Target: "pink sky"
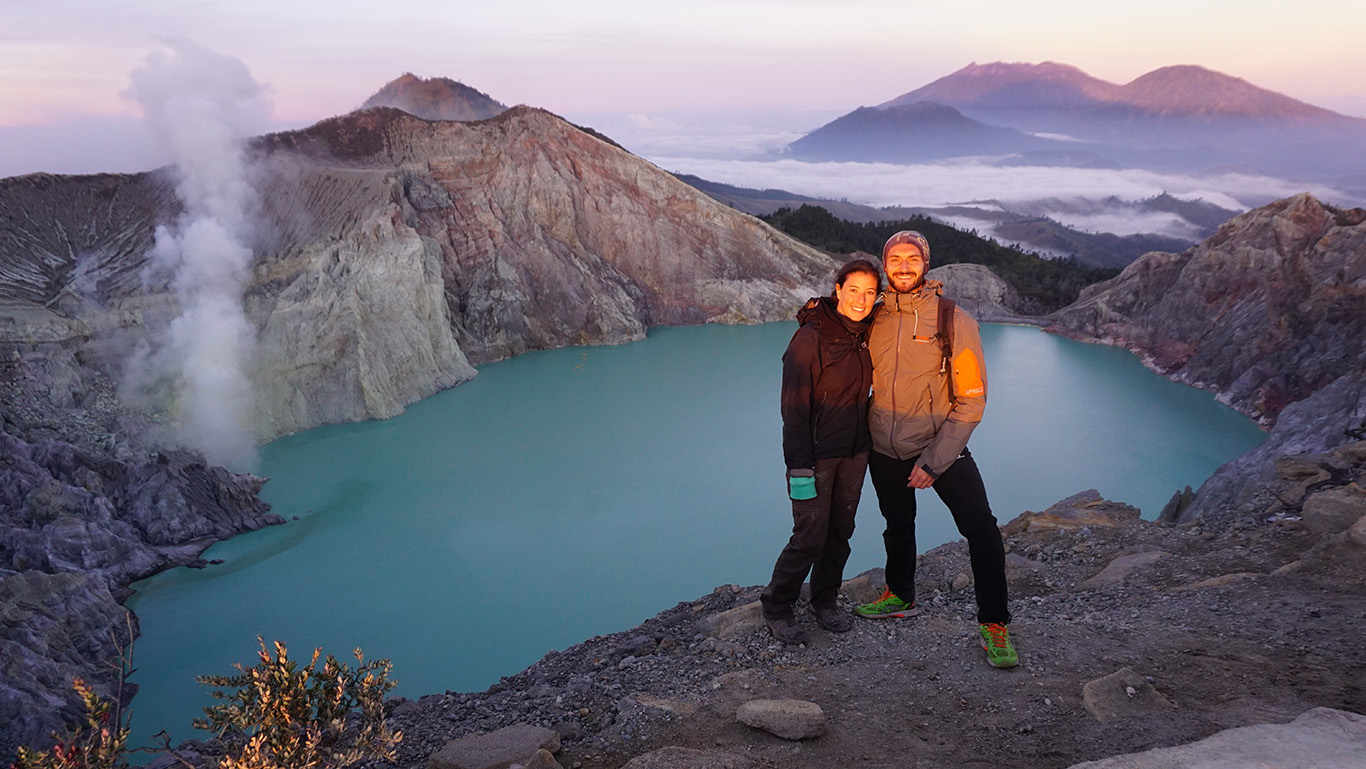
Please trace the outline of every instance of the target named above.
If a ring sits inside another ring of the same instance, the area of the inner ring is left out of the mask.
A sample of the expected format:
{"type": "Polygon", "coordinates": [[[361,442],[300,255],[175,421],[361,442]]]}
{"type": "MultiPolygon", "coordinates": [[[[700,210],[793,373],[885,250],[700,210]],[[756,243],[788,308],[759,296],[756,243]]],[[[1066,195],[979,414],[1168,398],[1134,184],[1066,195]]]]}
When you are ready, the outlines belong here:
{"type": "MultiPolygon", "coordinates": [[[[1163,65],[1198,64],[1342,113],[1366,117],[1366,49],[1359,37],[1366,24],[1366,4],[1357,0],[1300,0],[1292,13],[1284,3],[1255,0],[1147,0],[1139,2],[1080,0],[980,0],[970,3],[918,3],[899,0],[693,0],[686,2],[504,0],[499,2],[244,0],[227,3],[177,3],[164,0],[0,0],[0,175],[26,172],[39,135],[70,142],[69,160],[95,150],[80,146],[84,133],[116,146],[116,124],[138,118],[137,108],[123,96],[131,72],[166,38],[185,38],[240,59],[271,92],[276,126],[300,125],[349,110],[403,71],[458,79],[510,105],[523,102],[575,117],[752,108],[832,115],[892,98],[975,61],[1059,61],[1077,66],[1096,76],[1121,84],[1163,65]]],[[[788,130],[803,131],[817,127],[795,116],[788,130]]]]}

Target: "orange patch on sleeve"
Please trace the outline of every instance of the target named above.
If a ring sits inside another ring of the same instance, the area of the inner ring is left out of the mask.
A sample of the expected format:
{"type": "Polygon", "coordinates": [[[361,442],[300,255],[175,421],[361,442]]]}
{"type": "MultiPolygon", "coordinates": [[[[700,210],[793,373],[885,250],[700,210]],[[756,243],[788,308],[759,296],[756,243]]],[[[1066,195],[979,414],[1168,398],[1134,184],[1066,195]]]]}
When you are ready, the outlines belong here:
{"type": "Polygon", "coordinates": [[[982,396],[985,390],[979,361],[971,349],[963,349],[958,353],[953,362],[955,390],[959,395],[970,397],[982,396]]]}

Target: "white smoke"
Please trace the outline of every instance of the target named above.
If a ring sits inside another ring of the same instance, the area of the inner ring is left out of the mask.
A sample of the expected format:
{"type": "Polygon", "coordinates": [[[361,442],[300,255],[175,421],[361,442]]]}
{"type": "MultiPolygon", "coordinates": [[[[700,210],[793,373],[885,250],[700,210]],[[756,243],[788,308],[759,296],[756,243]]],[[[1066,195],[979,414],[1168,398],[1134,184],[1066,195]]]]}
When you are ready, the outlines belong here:
{"type": "Polygon", "coordinates": [[[270,109],[265,88],[254,80],[243,62],[189,42],[177,41],[150,55],[132,75],[127,95],[141,104],[146,120],[172,153],[179,176],[177,191],[185,211],[173,225],[158,226],[147,278],[167,278],[180,304],[180,315],[169,325],[164,338],[148,342],[129,365],[124,392],[159,399],[155,406],[174,416],[179,441],[203,452],[210,462],[247,470],[256,461],[251,423],[252,397],[249,374],[255,334],[243,311],[243,294],[249,278],[253,255],[249,245],[257,195],[250,182],[243,141],[264,126],[270,109]]]}

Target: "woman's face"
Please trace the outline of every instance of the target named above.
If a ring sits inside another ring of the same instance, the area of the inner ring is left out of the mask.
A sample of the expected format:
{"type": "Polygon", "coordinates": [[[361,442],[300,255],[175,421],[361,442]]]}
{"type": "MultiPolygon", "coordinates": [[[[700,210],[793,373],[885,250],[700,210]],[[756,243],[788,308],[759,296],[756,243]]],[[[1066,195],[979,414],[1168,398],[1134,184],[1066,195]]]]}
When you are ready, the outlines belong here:
{"type": "Polygon", "coordinates": [[[836,286],[837,311],[842,315],[855,321],[862,321],[869,315],[878,296],[878,278],[866,272],[855,272],[846,276],[844,282],[836,286]]]}

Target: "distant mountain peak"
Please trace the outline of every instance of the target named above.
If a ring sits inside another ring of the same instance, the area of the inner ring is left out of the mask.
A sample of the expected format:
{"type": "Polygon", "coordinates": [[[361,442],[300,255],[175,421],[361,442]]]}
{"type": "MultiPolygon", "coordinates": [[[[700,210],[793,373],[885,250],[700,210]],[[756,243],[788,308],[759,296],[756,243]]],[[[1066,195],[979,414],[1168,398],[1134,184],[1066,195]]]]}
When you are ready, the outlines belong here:
{"type": "Polygon", "coordinates": [[[1122,86],[1093,77],[1075,66],[1049,61],[1034,63],[997,61],[985,64],[972,63],[927,85],[879,105],[883,109],[924,101],[935,101],[970,111],[1096,108],[1140,111],[1159,116],[1229,116],[1263,118],[1333,120],[1343,116],[1252,84],[1248,81],[1196,65],[1175,65],[1158,68],[1122,86]]]}
{"type": "Polygon", "coordinates": [[[393,107],[423,119],[469,121],[488,119],[505,111],[507,107],[481,91],[449,78],[439,77],[424,79],[410,72],[406,72],[384,86],[361,105],[360,109],[379,107],[393,107]]]}
{"type": "Polygon", "coordinates": [[[923,87],[897,97],[879,106],[884,109],[923,101],[935,101],[961,108],[1001,108],[1074,105],[1109,100],[1120,86],[1091,76],[1075,66],[1049,61],[1040,63],[998,62],[983,64],[972,63],[923,87]]]}
{"type": "Polygon", "coordinates": [[[1338,117],[1332,111],[1310,105],[1279,93],[1262,88],[1242,79],[1196,65],[1174,65],[1157,69],[1139,77],[1119,89],[1118,99],[1127,104],[1160,114],[1202,115],[1233,114],[1252,117],[1325,118],[1338,117]]]}

